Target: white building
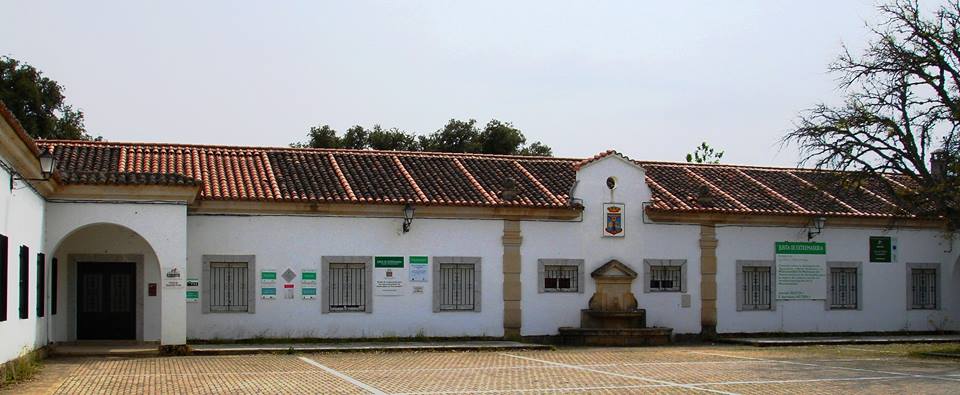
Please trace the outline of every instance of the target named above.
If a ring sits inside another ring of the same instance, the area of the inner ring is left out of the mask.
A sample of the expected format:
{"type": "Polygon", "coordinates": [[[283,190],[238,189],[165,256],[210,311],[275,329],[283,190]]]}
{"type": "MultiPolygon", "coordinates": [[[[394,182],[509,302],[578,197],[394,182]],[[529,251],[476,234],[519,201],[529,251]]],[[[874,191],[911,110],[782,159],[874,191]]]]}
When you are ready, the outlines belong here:
{"type": "Polygon", "coordinates": [[[49,343],[88,339],[134,339],[178,347],[193,339],[233,339],[257,337],[325,337],[440,336],[533,337],[557,335],[559,327],[577,326],[595,287],[588,273],[611,260],[621,261],[639,274],[632,288],[650,326],[671,327],[676,334],[767,332],[875,332],[959,330],[960,306],[958,251],[941,221],[918,218],[898,210],[881,187],[872,183],[839,194],[818,187],[830,174],[790,169],[638,162],[611,151],[587,160],[480,155],[30,140],[6,108],[0,105],[0,158],[6,171],[0,172],[0,225],[3,278],[0,362],[49,343]],[[787,269],[786,255],[776,255],[775,242],[825,242],[825,254],[787,269]],[[58,168],[49,180],[22,181],[11,178],[42,178],[37,157],[44,149],[54,153],[58,168]],[[606,210],[612,202],[620,217],[608,218],[606,210]],[[405,221],[405,207],[415,210],[405,221]]]}

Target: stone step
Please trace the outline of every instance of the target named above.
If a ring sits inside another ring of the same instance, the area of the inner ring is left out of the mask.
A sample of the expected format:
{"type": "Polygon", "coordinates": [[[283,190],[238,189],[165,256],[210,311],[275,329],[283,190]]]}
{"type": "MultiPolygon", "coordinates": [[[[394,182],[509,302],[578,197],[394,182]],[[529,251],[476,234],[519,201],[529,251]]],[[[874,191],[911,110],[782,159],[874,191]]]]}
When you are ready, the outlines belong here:
{"type": "Polygon", "coordinates": [[[562,344],[580,346],[651,346],[669,344],[673,328],[582,328],[563,327],[559,329],[562,344]]]}

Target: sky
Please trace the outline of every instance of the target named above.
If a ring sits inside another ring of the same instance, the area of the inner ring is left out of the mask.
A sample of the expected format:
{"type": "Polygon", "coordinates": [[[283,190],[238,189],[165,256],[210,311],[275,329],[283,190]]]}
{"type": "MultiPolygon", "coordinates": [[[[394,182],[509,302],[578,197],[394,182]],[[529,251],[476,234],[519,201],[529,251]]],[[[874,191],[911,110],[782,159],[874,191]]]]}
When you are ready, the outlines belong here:
{"type": "Polygon", "coordinates": [[[395,127],[424,135],[438,129],[450,118],[509,121],[522,130],[530,142],[539,140],[552,147],[556,157],[587,157],[612,148],[634,159],[680,161],[703,140],[725,152],[723,163],[795,166],[799,156],[795,147],[781,147],[779,138],[792,128],[800,112],[820,102],[839,103],[843,95],[827,68],[845,45],[861,50],[870,37],[865,23],[878,21],[875,0],[644,1],[141,1],[4,1],[4,23],[0,24],[0,53],[31,64],[64,86],[68,103],[83,110],[88,131],[111,141],[283,146],[303,139],[311,126],[327,124],[341,131],[353,125],[395,127]]]}

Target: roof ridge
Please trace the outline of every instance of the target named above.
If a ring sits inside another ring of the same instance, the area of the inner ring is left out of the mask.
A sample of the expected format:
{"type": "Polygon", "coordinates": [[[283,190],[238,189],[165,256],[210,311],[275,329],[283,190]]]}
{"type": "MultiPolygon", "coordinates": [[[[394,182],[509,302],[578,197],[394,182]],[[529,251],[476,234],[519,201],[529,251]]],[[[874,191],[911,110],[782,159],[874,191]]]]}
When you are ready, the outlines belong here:
{"type": "MultiPolygon", "coordinates": [[[[698,168],[729,169],[743,169],[767,171],[788,171],[811,172],[838,173],[851,173],[856,171],[846,170],[838,170],[801,167],[771,166],[732,164],[716,164],[694,163],[681,162],[661,161],[639,160],[633,160],[641,166],[649,165],[656,166],[691,167],[698,168]]],[[[898,173],[879,173],[889,175],[902,175],[898,173]]]]}
{"type": "Polygon", "coordinates": [[[458,158],[454,158],[453,161],[456,166],[469,180],[471,185],[487,200],[488,204],[496,204],[497,202],[483,187],[470,172],[462,163],[458,158]]]}
{"type": "Polygon", "coordinates": [[[702,182],[707,186],[724,197],[728,199],[738,206],[742,209],[746,210],[750,210],[750,208],[742,203],[731,195],[716,186],[704,177],[696,173],[688,168],[684,168],[685,172],[692,176],[696,179],[702,182]]]}
{"type": "Polygon", "coordinates": [[[828,192],[823,189],[816,186],[812,183],[788,171],[785,173],[807,186],[820,192],[841,205],[842,206],[856,214],[861,214],[863,213],[851,206],[842,200],[832,194],[828,192]]]}
{"type": "Polygon", "coordinates": [[[328,153],[328,160],[330,161],[333,168],[334,172],[337,176],[340,183],[350,200],[358,200],[349,182],[346,178],[336,159],[332,153],[328,153]]]}
{"type": "Polygon", "coordinates": [[[559,204],[563,204],[563,202],[558,198],[544,185],[525,168],[522,165],[519,161],[513,161],[512,162],[519,171],[525,176],[548,197],[556,203],[559,204]]]}
{"type": "Polygon", "coordinates": [[[791,206],[800,211],[804,211],[808,212],[811,211],[801,205],[781,194],[769,186],[749,175],[740,169],[735,169],[737,173],[749,180],[760,186],[762,190],[763,190],[781,201],[786,203],[789,206],[791,206]]]}
{"type": "Polygon", "coordinates": [[[118,146],[124,146],[170,148],[174,149],[179,148],[235,150],[252,150],[298,152],[333,153],[345,153],[379,155],[427,156],[450,157],[471,157],[493,159],[508,159],[532,161],[546,161],[569,162],[581,161],[583,158],[531,156],[502,154],[468,153],[430,151],[382,150],[335,148],[285,147],[202,144],[180,143],[95,141],[88,140],[43,139],[37,142],[42,143],[60,145],[118,146]]]}
{"type": "Polygon", "coordinates": [[[429,200],[413,177],[402,163],[398,156],[392,156],[393,161],[398,168],[401,172],[404,177],[410,184],[412,188],[418,197],[422,201],[427,201],[429,200]]]}

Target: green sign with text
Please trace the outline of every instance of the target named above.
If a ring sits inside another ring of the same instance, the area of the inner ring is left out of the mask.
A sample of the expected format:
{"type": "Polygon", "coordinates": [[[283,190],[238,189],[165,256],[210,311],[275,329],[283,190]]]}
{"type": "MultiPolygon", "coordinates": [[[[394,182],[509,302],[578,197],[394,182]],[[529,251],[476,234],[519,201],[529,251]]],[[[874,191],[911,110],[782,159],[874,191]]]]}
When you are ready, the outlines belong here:
{"type": "Polygon", "coordinates": [[[871,236],[869,239],[869,256],[870,262],[881,263],[890,263],[894,261],[895,246],[892,238],[883,236],[871,236]]]}
{"type": "Polygon", "coordinates": [[[374,260],[374,268],[404,268],[404,256],[377,256],[374,260]]]}

